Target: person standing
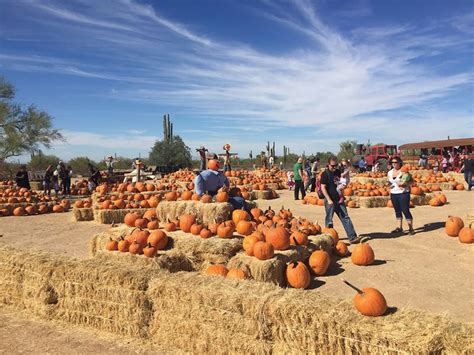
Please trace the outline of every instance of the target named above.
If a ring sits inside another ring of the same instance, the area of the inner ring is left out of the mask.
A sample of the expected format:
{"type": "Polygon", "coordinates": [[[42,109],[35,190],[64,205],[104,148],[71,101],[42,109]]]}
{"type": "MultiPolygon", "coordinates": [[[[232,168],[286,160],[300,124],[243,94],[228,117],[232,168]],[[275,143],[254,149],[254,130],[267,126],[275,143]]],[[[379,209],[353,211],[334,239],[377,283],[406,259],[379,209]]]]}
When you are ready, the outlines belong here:
{"type": "Polygon", "coordinates": [[[50,196],[51,194],[52,183],[53,173],[53,169],[52,165],[49,165],[46,170],[44,176],[43,180],[43,184],[44,194],[50,196]]]}
{"type": "Polygon", "coordinates": [[[393,230],[392,233],[403,233],[403,219],[402,214],[404,215],[408,225],[410,236],[415,234],[413,227],[413,218],[410,211],[410,191],[409,182],[401,179],[403,173],[401,169],[403,164],[402,160],[398,156],[391,159],[392,168],[388,173],[388,182],[391,187],[390,196],[399,226],[393,230]]]}
{"type": "Polygon", "coordinates": [[[67,196],[70,195],[70,188],[71,180],[69,175],[69,171],[63,163],[59,171],[59,175],[62,183],[63,196],[67,196]]]}
{"type": "Polygon", "coordinates": [[[299,191],[301,191],[302,198],[306,197],[305,196],[305,191],[303,183],[303,158],[301,157],[300,156],[294,166],[294,172],[293,170],[295,183],[294,198],[295,200],[299,200],[299,191]]]}
{"type": "Polygon", "coordinates": [[[55,196],[57,197],[59,193],[60,188],[59,185],[59,173],[58,169],[56,169],[53,171],[52,182],[53,188],[55,191],[55,196]]]}
{"type": "Polygon", "coordinates": [[[208,151],[204,146],[200,146],[196,151],[198,152],[200,160],[200,166],[199,170],[202,171],[206,170],[207,161],[206,156],[206,152],[208,151]]]}
{"type": "Polygon", "coordinates": [[[362,238],[357,235],[352,222],[349,216],[345,205],[344,200],[340,201],[340,197],[337,190],[337,184],[339,180],[340,172],[337,168],[338,166],[337,157],[333,156],[328,159],[327,169],[322,173],[320,182],[321,184],[321,190],[324,196],[324,203],[326,215],[325,220],[325,226],[328,228],[333,228],[333,215],[336,214],[340,220],[344,228],[350,243],[355,244],[360,242],[362,238]]]}
{"type": "Polygon", "coordinates": [[[359,161],[358,164],[359,169],[359,173],[363,173],[367,171],[365,158],[362,156],[359,161]]]}
{"type": "Polygon", "coordinates": [[[441,163],[441,168],[443,173],[446,173],[447,172],[448,164],[448,159],[446,155],[443,155],[443,157],[441,163]]]}
{"type": "Polygon", "coordinates": [[[22,165],[19,170],[16,174],[16,180],[15,178],[18,187],[23,188],[27,188],[28,190],[31,188],[30,186],[28,174],[27,170],[25,165],[22,165]]]}
{"type": "Polygon", "coordinates": [[[471,192],[472,185],[473,187],[472,179],[474,172],[474,159],[470,158],[468,154],[463,154],[463,157],[461,170],[464,174],[464,178],[468,186],[467,190],[471,192]]]}
{"type": "Polygon", "coordinates": [[[311,169],[311,185],[310,190],[311,192],[315,192],[317,177],[318,172],[319,168],[319,158],[315,158],[313,161],[311,169]]]}

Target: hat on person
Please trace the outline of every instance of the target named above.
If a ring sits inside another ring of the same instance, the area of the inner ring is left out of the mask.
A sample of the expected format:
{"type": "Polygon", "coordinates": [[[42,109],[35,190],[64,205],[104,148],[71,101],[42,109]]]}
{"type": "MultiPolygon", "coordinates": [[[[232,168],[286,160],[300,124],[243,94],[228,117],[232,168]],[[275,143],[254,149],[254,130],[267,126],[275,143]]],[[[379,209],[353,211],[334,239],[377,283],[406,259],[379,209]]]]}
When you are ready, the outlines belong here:
{"type": "Polygon", "coordinates": [[[106,158],[114,158],[112,157],[114,156],[110,155],[106,158]]]}

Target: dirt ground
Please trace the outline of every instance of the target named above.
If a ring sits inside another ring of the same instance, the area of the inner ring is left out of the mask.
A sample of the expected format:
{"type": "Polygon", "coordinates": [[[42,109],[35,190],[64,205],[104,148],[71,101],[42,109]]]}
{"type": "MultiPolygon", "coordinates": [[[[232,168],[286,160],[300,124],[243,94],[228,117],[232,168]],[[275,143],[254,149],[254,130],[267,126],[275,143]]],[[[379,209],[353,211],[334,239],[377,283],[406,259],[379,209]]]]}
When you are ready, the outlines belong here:
{"type": "MultiPolygon", "coordinates": [[[[386,208],[362,209],[348,209],[357,233],[372,237],[370,243],[374,250],[376,258],[375,265],[364,267],[354,266],[348,257],[334,263],[328,276],[318,278],[322,286],[307,292],[320,292],[344,299],[352,298],[355,293],[341,282],[342,277],[361,287],[375,287],[385,295],[389,306],[414,308],[438,314],[445,314],[454,319],[465,322],[474,322],[474,260],[473,256],[474,246],[459,243],[458,239],[447,237],[444,232],[444,222],[448,215],[463,216],[474,209],[474,192],[460,191],[445,191],[449,203],[442,207],[418,206],[412,210],[417,235],[413,236],[406,235],[395,237],[389,233],[395,226],[394,210],[386,208]]],[[[109,339],[90,336],[90,332],[83,332],[51,324],[27,320],[23,315],[5,308],[0,308],[0,353],[21,353],[25,352],[46,353],[133,353],[126,343],[120,344],[109,339]],[[24,340],[20,349],[17,342],[18,336],[11,338],[13,332],[24,340]]],[[[109,228],[94,222],[73,222],[72,212],[67,213],[25,217],[5,217],[0,219],[0,243],[20,248],[34,248],[51,251],[78,258],[88,258],[88,242],[92,235],[109,228]]],[[[273,209],[290,208],[294,215],[305,217],[323,224],[325,212],[323,207],[302,204],[293,200],[292,192],[282,191],[279,199],[268,201],[257,201],[260,208],[264,209],[271,205],[273,209]]],[[[339,220],[335,217],[335,227],[344,240],[345,235],[339,220]]]]}

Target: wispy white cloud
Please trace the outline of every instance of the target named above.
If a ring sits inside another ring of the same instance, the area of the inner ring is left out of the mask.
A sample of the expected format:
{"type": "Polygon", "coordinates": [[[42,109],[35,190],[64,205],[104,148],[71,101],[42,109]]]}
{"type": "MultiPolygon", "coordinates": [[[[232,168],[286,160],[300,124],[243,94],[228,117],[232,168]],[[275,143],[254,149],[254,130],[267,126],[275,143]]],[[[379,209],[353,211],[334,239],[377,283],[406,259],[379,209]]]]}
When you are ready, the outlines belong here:
{"type": "MultiPolygon", "coordinates": [[[[169,107],[175,114],[187,117],[217,119],[226,127],[244,126],[247,131],[264,131],[276,127],[334,127],[361,137],[366,129],[382,139],[395,139],[385,112],[403,109],[409,111],[436,104],[456,92],[472,86],[473,74],[469,69],[451,67],[449,71],[437,71],[439,63],[422,59],[438,55],[450,55],[453,50],[466,51],[472,46],[472,39],[468,34],[473,15],[464,15],[456,26],[460,31],[440,32],[436,26],[425,27],[412,23],[391,23],[385,26],[352,28],[350,32],[342,32],[330,26],[313,2],[306,0],[293,0],[283,3],[266,0],[261,2],[265,8],[260,14],[266,20],[290,30],[300,40],[277,53],[268,53],[245,43],[212,39],[204,30],[174,21],[157,11],[160,5],[153,6],[130,0],[99,2],[83,1],[73,10],[57,0],[31,4],[49,16],[66,20],[61,26],[79,50],[94,48],[88,54],[90,58],[102,58],[104,64],[86,64],[63,58],[37,57],[24,58],[14,54],[2,54],[2,65],[21,70],[58,72],[64,74],[131,84],[95,94],[119,100],[135,101],[169,107]],[[87,45],[82,42],[86,33],[87,45]]],[[[447,125],[441,115],[421,116],[408,115],[404,122],[420,129],[414,136],[423,134],[419,122],[429,122],[430,130],[441,133],[447,131],[462,134],[460,128],[447,125]]],[[[108,148],[117,143],[117,137],[100,136],[93,139],[108,148]]],[[[288,142],[296,147],[305,147],[305,140],[287,136],[288,142]]],[[[456,115],[459,125],[469,119],[469,107],[464,107],[466,112],[456,115]]],[[[370,4],[362,2],[361,16],[371,14],[370,4]]],[[[190,136],[197,128],[193,126],[184,132],[193,144],[199,142],[190,136]]],[[[218,137],[208,135],[219,149],[218,137]]],[[[255,143],[235,140],[241,146],[255,143]]],[[[333,134],[329,128],[324,134],[333,134]]],[[[326,138],[333,144],[333,138],[326,138]]]]}

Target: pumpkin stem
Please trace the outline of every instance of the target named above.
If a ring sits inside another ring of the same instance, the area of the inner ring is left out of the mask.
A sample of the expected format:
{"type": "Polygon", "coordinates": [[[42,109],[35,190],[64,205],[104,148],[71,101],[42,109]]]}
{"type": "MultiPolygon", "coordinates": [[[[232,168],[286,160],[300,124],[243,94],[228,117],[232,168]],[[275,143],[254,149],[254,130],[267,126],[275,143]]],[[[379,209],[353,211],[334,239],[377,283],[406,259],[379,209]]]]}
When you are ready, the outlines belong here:
{"type": "Polygon", "coordinates": [[[364,292],[355,286],[344,279],[341,280],[350,287],[352,288],[360,294],[362,295],[364,292]]]}

